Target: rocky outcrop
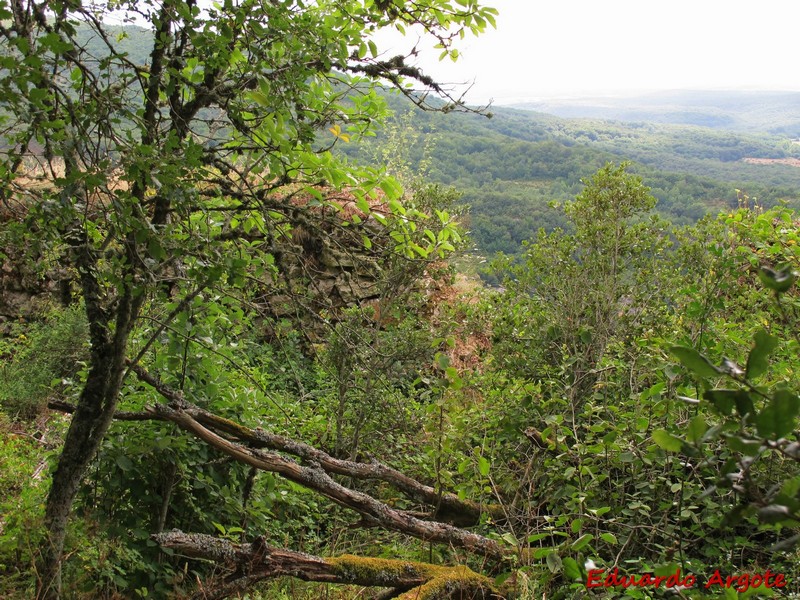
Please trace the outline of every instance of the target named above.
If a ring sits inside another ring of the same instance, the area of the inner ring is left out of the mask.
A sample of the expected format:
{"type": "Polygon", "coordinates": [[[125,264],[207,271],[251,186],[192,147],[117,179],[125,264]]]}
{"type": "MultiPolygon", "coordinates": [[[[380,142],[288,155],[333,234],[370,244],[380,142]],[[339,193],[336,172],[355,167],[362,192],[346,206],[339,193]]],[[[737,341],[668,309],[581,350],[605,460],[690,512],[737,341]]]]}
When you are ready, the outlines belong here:
{"type": "MultiPolygon", "coordinates": [[[[276,270],[273,278],[262,282],[256,298],[264,315],[272,318],[263,321],[268,330],[268,320],[292,319],[315,342],[327,336],[326,323],[335,322],[343,309],[372,302],[384,295],[386,274],[392,261],[393,243],[386,230],[377,221],[356,208],[354,198],[346,192],[339,192],[323,205],[309,206],[310,197],[296,192],[287,192],[285,211],[281,211],[285,220],[277,223],[263,251],[274,255],[276,270]]],[[[60,302],[68,305],[71,299],[71,283],[75,275],[63,267],[46,268],[33,256],[31,248],[14,248],[12,244],[0,242],[0,326],[13,320],[32,318],[49,305],[60,302]]],[[[369,200],[370,210],[386,215],[379,198],[369,200]]],[[[0,214],[0,223],[25,218],[19,214],[0,214]]]]}

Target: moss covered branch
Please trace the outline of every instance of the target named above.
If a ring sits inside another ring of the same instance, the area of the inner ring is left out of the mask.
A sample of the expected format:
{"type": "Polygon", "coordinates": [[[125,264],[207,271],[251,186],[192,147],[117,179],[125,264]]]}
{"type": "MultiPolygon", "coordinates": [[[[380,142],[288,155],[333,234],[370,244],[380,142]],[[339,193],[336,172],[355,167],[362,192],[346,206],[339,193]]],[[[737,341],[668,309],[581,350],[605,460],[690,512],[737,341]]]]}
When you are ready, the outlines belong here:
{"type": "Polygon", "coordinates": [[[252,543],[236,543],[206,535],[186,533],[175,530],[153,536],[162,547],[188,556],[212,561],[226,566],[232,573],[224,581],[201,590],[195,597],[207,599],[221,599],[242,591],[262,580],[282,576],[291,576],[307,581],[389,588],[402,591],[397,598],[404,600],[444,600],[454,598],[466,600],[485,600],[503,598],[489,579],[464,566],[444,566],[400,560],[379,559],[346,555],[330,558],[324,558],[271,546],[260,539],[252,543]]]}

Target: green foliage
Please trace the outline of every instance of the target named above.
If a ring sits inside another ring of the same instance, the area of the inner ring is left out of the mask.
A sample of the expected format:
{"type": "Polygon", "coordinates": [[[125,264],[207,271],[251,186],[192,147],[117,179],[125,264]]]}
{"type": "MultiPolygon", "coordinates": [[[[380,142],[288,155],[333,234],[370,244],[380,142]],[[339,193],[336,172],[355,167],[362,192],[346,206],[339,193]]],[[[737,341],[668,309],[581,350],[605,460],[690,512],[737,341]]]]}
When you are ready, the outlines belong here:
{"type": "MultiPolygon", "coordinates": [[[[68,423],[57,417],[44,424],[35,425],[6,422],[3,416],[0,423],[0,536],[0,594],[4,598],[31,598],[34,594],[35,563],[40,553],[41,545],[46,543],[46,533],[41,516],[48,489],[48,471],[56,455],[54,450],[68,423]]],[[[99,527],[107,523],[95,521],[99,513],[87,509],[80,517],[72,522],[68,533],[67,544],[71,558],[65,576],[70,582],[65,592],[71,597],[112,597],[122,589],[133,598],[157,589],[167,590],[163,585],[147,585],[135,591],[131,586],[144,561],[142,556],[131,541],[141,530],[134,524],[119,537],[112,527],[99,527]]]]}
{"type": "Polygon", "coordinates": [[[419,320],[404,308],[397,310],[387,303],[377,305],[376,311],[380,311],[379,320],[369,319],[365,322],[362,310],[356,310],[338,324],[331,343],[322,358],[327,377],[332,384],[329,413],[334,416],[335,427],[333,445],[335,455],[353,459],[363,452],[380,455],[388,451],[395,440],[419,429],[419,404],[413,400],[414,382],[430,379],[433,375],[429,372],[434,350],[430,342],[431,332],[419,327],[419,320]],[[386,327],[380,324],[397,320],[386,327]]]}
{"type": "Polygon", "coordinates": [[[570,360],[571,381],[567,383],[569,397],[580,398],[595,384],[604,355],[615,339],[623,339],[655,318],[644,299],[659,292],[664,283],[655,266],[667,248],[665,224],[647,216],[656,202],[639,178],[626,172],[626,165],[616,167],[609,164],[588,181],[586,188],[565,210],[575,233],[540,231],[536,239],[525,247],[524,260],[518,263],[506,257],[495,265],[495,271],[509,272],[504,285],[509,291],[500,300],[500,314],[495,332],[497,341],[503,349],[502,360],[518,374],[543,379],[555,376],[560,370],[563,360],[570,360]]]}
{"type": "Polygon", "coordinates": [[[0,370],[0,407],[8,414],[21,419],[31,419],[41,412],[48,400],[61,399],[73,389],[78,375],[87,358],[87,326],[82,307],[76,306],[63,310],[54,309],[41,320],[26,326],[17,327],[19,333],[13,341],[6,346],[4,360],[0,370]]]}
{"type": "Polygon", "coordinates": [[[48,454],[30,430],[19,426],[13,426],[0,412],[0,516],[0,596],[11,598],[16,597],[23,598],[32,594],[31,568],[35,559],[38,546],[45,540],[40,511],[47,490],[45,474],[48,454]]]}
{"type": "MultiPolygon", "coordinates": [[[[192,530],[251,536],[277,521],[272,534],[283,541],[318,543],[317,529],[330,523],[314,496],[224,459],[193,438],[180,436],[164,424],[112,423],[116,409],[139,411],[161,400],[150,387],[136,382],[132,366],[142,366],[200,406],[253,425],[278,422],[280,431],[323,438],[326,415],[313,406],[303,387],[325,376],[318,364],[308,369],[277,344],[262,353],[269,328],[277,341],[300,339],[299,323],[279,318],[275,298],[304,305],[325,269],[337,269],[337,305],[324,290],[302,316],[328,328],[341,321],[344,305],[363,305],[370,295],[356,295],[359,278],[386,275],[381,294],[410,288],[426,268],[461,246],[461,236],[442,192],[419,184],[411,195],[384,169],[342,160],[331,152],[334,146],[360,143],[387,117],[386,102],[375,91],[384,82],[427,104],[408,90],[413,82],[447,97],[447,91],[400,56],[385,61],[372,35],[379,30],[421,28],[445,57],[457,58],[456,40],[493,26],[496,11],[471,0],[427,0],[412,4],[360,1],[215,3],[201,8],[190,2],[167,0],[148,8],[118,3],[25,5],[0,0],[0,118],[3,122],[0,146],[0,202],[17,209],[5,230],[14,230],[33,261],[44,257],[43,278],[54,262],[82,299],[88,335],[60,333],[51,347],[44,332],[36,332],[29,348],[20,347],[3,390],[4,409],[30,412],[44,401],[43,384],[75,376],[70,398],[75,405],[44,510],[49,542],[41,545],[39,596],[59,597],[62,565],[71,591],[86,586],[101,594],[183,593],[196,582],[183,561],[160,558],[149,535],[173,524],[192,530]],[[77,489],[88,536],[95,522],[102,528],[84,580],[69,559],[72,540],[64,538],[77,489]],[[89,343],[84,365],[64,373],[54,357],[58,349],[83,351],[86,336],[89,343]],[[106,23],[127,16],[147,21],[147,28],[126,30],[106,23]],[[39,362],[26,372],[25,357],[39,362]]],[[[405,360],[391,385],[409,385],[405,365],[426,360],[423,355],[405,360]]],[[[446,112],[465,108],[459,98],[450,97],[446,112]]],[[[412,355],[423,331],[401,352],[412,355]]],[[[321,398],[330,380],[309,391],[321,398]]],[[[406,342],[407,325],[390,339],[406,342]]],[[[370,367],[363,354],[356,357],[359,370],[370,367]]],[[[358,401],[362,415],[370,392],[358,401]]],[[[360,371],[352,382],[368,380],[360,371]]]]}
{"type": "MultiPolygon", "coordinates": [[[[193,437],[141,413],[164,399],[134,376],[129,363],[141,365],[194,404],[231,420],[306,441],[347,460],[377,457],[440,491],[450,490],[489,507],[475,529],[515,552],[506,568],[516,570],[519,595],[561,597],[584,595],[587,563],[647,572],[737,570],[768,563],[789,564],[768,548],[792,545],[800,511],[796,426],[800,408],[796,389],[798,224],[789,209],[735,211],[675,232],[655,215],[657,196],[703,198],[703,204],[666,207],[681,217],[750,200],[729,190],[730,182],[755,177],[755,168],[726,164],[750,153],[772,156],[775,140],[707,135],[682,148],[686,132],[600,128],[504,111],[491,127],[469,115],[448,130],[436,117],[414,119],[424,132],[443,131],[434,153],[424,150],[408,116],[387,127],[377,151],[364,143],[387,116],[387,100],[376,91],[379,80],[402,88],[408,78],[436,90],[430,79],[399,59],[384,61],[369,33],[380,28],[420,26],[433,34],[444,57],[458,56],[452,40],[491,25],[495,13],[468,0],[381,3],[336,0],[311,3],[221,3],[205,11],[184,2],[163,1],[152,14],[150,44],[106,43],[103,34],[126,35],[68,4],[44,18],[16,19],[0,31],[7,44],[0,53],[0,109],[4,112],[3,199],[25,205],[15,230],[45,264],[58,263],[78,287],[83,307],[68,310],[6,342],[0,397],[4,412],[29,417],[54,393],[77,403],[61,461],[77,475],[66,485],[55,470],[53,490],[81,487],[64,549],[67,595],[184,596],[218,572],[157,549],[150,535],[173,527],[235,539],[266,541],[322,554],[346,551],[485,565],[448,547],[412,542],[391,533],[352,528],[352,516],[299,486],[229,459],[193,437]],[[566,226],[539,232],[518,257],[496,263],[506,291],[458,305],[443,258],[463,246],[453,191],[420,182],[415,173],[428,170],[440,183],[466,182],[477,235],[501,248],[531,235],[536,219],[566,226]],[[343,146],[374,154],[387,168],[362,167],[331,152],[343,146]],[[724,183],[652,170],[679,168],[700,174],[706,165],[724,183]],[[641,162],[637,168],[607,162],[624,148],[641,162]],[[348,286],[314,290],[331,268],[348,286]],[[522,210],[535,199],[573,199],[563,206],[522,210]],[[352,290],[367,271],[373,279],[370,294],[359,296],[352,290]],[[666,138],[676,157],[669,162],[657,143],[666,138]],[[21,168],[40,185],[22,186],[21,168]]],[[[25,436],[5,435],[0,446],[0,515],[0,560],[10,593],[28,594],[36,553],[48,551],[40,512],[47,487],[32,475],[49,455],[25,436]]],[[[421,507],[383,485],[359,481],[350,485],[412,515],[421,507]]],[[[306,597],[280,582],[262,592],[265,597],[306,597]]],[[[0,20],[14,16],[0,0],[0,20]]]]}
{"type": "MultiPolygon", "coordinates": [[[[782,528],[795,526],[800,516],[800,502],[797,498],[796,448],[795,434],[800,413],[800,401],[793,376],[793,360],[800,343],[797,333],[800,317],[794,285],[797,256],[793,240],[795,235],[781,228],[781,224],[792,223],[791,213],[774,211],[747,221],[757,243],[742,250],[747,254],[758,256],[784,254],[778,258],[791,262],[778,270],[763,265],[757,273],[766,293],[772,293],[779,318],[773,325],[771,333],[765,329],[757,329],[743,369],[727,358],[718,366],[695,349],[677,346],[671,350],[679,360],[698,377],[702,397],[711,407],[711,427],[702,422],[703,429],[685,442],[679,439],[670,450],[704,456],[720,465],[718,476],[706,493],[733,491],[738,499],[735,507],[728,513],[726,523],[734,526],[749,517],[757,516],[762,523],[776,528],[775,550],[790,549],[800,537],[781,535],[782,528]],[[776,226],[791,236],[761,237],[764,232],[774,233],[776,226]],[[784,346],[789,352],[779,353],[784,346]],[[734,385],[730,389],[719,386],[734,385]]],[[[741,232],[743,219],[731,217],[741,232]]]]}
{"type": "MultiPolygon", "coordinates": [[[[508,274],[503,291],[474,312],[480,320],[492,319],[493,347],[484,372],[465,380],[464,389],[481,397],[480,406],[467,405],[452,419],[458,451],[466,456],[480,448],[473,482],[463,485],[464,493],[503,505],[507,519],[492,525],[497,536],[519,549],[521,570],[517,577],[529,590],[576,598],[585,590],[584,563],[590,559],[602,569],[615,564],[627,573],[684,571],[708,577],[711,564],[734,574],[766,564],[791,573],[792,556],[773,552],[774,545],[791,538],[792,515],[785,497],[762,506],[761,518],[781,523],[773,533],[758,524],[758,507],[742,510],[741,486],[753,498],[774,496],[792,485],[791,461],[752,438],[760,435],[766,444],[793,444],[798,407],[792,374],[797,365],[797,339],[781,345],[779,331],[793,339],[795,292],[776,293],[759,282],[758,265],[781,264],[774,272],[789,272],[796,263],[795,214],[785,209],[742,209],[667,235],[667,227],[639,216],[616,219],[610,189],[636,199],[641,181],[610,165],[587,184],[586,191],[567,209],[577,223],[571,233],[542,233],[524,248],[524,260],[497,263],[508,274]],[[614,277],[609,277],[617,250],[626,255],[614,277]],[[736,387],[718,384],[726,378],[740,382],[736,387]],[[766,380],[777,386],[771,390],[759,382],[766,380]],[[675,365],[677,357],[690,372],[675,365]]],[[[644,211],[653,205],[644,194],[636,204],[644,211]]]]}
{"type": "MultiPolygon", "coordinates": [[[[436,135],[436,145],[428,161],[421,145],[410,132],[404,135],[411,148],[408,163],[412,169],[424,166],[432,180],[457,187],[463,193],[463,202],[470,207],[469,228],[481,254],[490,256],[497,252],[517,254],[521,244],[540,228],[551,230],[568,225],[563,213],[550,204],[572,200],[581,190],[581,182],[608,162],[635,161],[632,170],[647,180],[653,196],[658,199],[658,213],[675,224],[690,225],[706,215],[738,206],[737,187],[769,206],[785,200],[797,205],[800,170],[788,165],[742,163],[742,157],[785,158],[797,155],[785,136],[736,133],[693,127],[556,118],[550,115],[501,107],[494,109],[490,121],[470,115],[413,114],[400,99],[388,98],[401,123],[412,113],[415,135],[436,135]]],[[[394,135],[395,125],[370,140],[337,148],[349,156],[373,156],[372,143],[382,143],[394,135]]]]}

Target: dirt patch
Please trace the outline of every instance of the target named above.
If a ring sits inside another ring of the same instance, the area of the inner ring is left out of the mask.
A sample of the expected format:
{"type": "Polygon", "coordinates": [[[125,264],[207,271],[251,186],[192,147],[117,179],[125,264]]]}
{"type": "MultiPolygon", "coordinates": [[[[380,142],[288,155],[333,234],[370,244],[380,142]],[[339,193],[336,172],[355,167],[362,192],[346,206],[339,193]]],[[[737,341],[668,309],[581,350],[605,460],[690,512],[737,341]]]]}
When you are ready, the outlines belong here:
{"type": "Polygon", "coordinates": [[[800,168],[800,159],[796,158],[778,158],[774,159],[766,158],[748,158],[750,157],[742,159],[744,162],[750,164],[781,164],[790,166],[800,168]]]}

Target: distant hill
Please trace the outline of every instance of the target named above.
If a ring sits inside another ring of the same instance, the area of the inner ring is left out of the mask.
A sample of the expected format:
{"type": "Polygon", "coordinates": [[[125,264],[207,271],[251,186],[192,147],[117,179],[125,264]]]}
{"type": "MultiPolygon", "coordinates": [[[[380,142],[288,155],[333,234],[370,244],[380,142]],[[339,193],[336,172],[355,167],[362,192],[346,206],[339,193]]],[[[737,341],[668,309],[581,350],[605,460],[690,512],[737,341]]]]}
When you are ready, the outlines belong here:
{"type": "MultiPolygon", "coordinates": [[[[632,170],[641,175],[659,201],[658,211],[675,224],[689,224],[707,214],[735,208],[744,194],[768,206],[782,200],[800,206],[800,171],[794,159],[800,158],[800,148],[788,135],[674,124],[566,118],[531,111],[502,107],[493,108],[493,119],[471,114],[448,114],[424,113],[411,109],[407,102],[391,96],[390,103],[398,116],[411,112],[409,117],[399,117],[397,121],[414,130],[418,142],[404,145],[410,167],[415,170],[423,164],[422,144],[436,140],[427,167],[428,179],[461,189],[464,202],[471,207],[468,225],[479,251],[488,254],[498,251],[519,252],[521,241],[532,238],[538,228],[564,226],[563,213],[550,205],[574,198],[582,190],[581,180],[589,177],[607,161],[633,161],[632,170]]],[[[370,141],[341,145],[338,150],[358,159],[374,158],[376,146],[386,141],[385,133],[370,141]]]]}
{"type": "Polygon", "coordinates": [[[630,97],[606,97],[551,99],[536,101],[522,101],[509,105],[512,107],[546,113],[565,118],[589,118],[636,122],[693,125],[742,132],[759,132],[785,135],[796,138],[800,137],[800,92],[720,91],[668,91],[630,97]]]}

